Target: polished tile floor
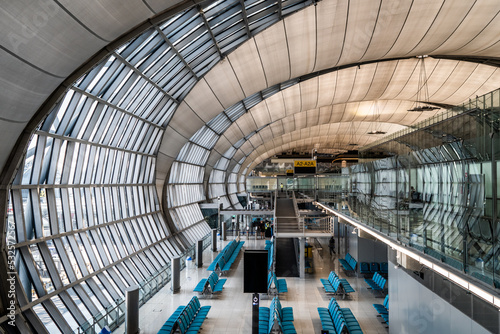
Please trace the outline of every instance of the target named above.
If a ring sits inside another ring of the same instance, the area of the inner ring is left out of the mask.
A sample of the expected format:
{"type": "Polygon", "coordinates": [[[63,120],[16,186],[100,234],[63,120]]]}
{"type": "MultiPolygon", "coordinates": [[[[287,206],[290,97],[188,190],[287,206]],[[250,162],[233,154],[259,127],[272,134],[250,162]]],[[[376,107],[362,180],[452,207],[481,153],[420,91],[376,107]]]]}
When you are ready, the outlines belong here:
{"type": "MultiPolygon", "coordinates": [[[[243,294],[243,258],[242,253],[244,249],[264,249],[264,241],[244,238],[245,242],[241,253],[233,264],[234,268],[226,275],[227,279],[223,292],[214,298],[200,297],[200,304],[212,306],[199,334],[212,333],[233,333],[250,334],[252,313],[251,294],[243,294]]],[[[314,259],[314,274],[306,274],[305,279],[295,278],[286,278],[289,291],[280,298],[283,307],[292,306],[295,320],[294,325],[298,333],[308,334],[321,333],[321,325],[316,307],[327,307],[330,298],[324,292],[319,278],[326,278],[332,269],[342,277],[346,277],[341,270],[336,257],[330,257],[328,253],[327,239],[324,239],[323,257],[316,248],[313,253],[314,259]]],[[[209,273],[206,269],[218,253],[213,253],[210,247],[204,251],[203,268],[192,267],[181,271],[181,292],[172,294],[170,283],[140,308],[140,323],[141,333],[156,333],[171,314],[179,305],[185,305],[195,295],[192,291],[201,278],[208,277],[209,273]]],[[[374,296],[362,278],[347,277],[350,283],[356,291],[349,300],[337,299],[341,307],[350,307],[356,317],[364,333],[369,334],[381,333],[385,334],[389,331],[381,322],[372,304],[383,302],[383,298],[379,295],[374,296]]],[[[260,306],[269,306],[271,300],[262,295],[260,306]]],[[[124,333],[124,325],[121,325],[114,333],[124,333]]],[[[217,247],[221,251],[226,242],[217,247]]]]}

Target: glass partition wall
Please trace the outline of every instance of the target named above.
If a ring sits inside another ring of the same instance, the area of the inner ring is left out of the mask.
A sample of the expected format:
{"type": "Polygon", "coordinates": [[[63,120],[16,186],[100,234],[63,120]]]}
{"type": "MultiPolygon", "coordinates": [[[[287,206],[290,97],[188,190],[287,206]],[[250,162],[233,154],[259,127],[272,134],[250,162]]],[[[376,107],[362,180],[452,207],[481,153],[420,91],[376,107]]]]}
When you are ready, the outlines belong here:
{"type": "Polygon", "coordinates": [[[361,152],[360,157],[368,158],[375,152],[398,152],[396,156],[356,165],[350,168],[350,181],[349,212],[365,223],[406,244],[491,285],[500,288],[500,227],[497,214],[498,172],[497,160],[500,155],[499,124],[499,114],[500,96],[497,90],[435,118],[415,126],[415,130],[405,132],[400,137],[380,142],[361,152]]]}

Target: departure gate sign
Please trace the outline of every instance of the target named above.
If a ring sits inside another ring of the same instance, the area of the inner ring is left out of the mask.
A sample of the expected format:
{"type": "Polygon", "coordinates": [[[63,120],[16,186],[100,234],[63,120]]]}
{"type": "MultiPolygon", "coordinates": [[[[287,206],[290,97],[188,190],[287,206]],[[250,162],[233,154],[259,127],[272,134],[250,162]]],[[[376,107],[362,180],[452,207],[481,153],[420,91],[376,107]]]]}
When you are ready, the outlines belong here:
{"type": "Polygon", "coordinates": [[[294,173],[297,174],[315,174],[316,172],[316,160],[295,160],[294,163],[294,173]]]}

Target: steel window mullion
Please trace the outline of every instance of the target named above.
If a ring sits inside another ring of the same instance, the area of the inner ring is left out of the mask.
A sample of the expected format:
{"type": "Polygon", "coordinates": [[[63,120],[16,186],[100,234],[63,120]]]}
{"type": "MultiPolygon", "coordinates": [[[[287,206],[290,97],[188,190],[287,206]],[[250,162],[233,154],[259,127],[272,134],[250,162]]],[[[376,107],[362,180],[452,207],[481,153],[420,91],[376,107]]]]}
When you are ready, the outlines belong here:
{"type": "Polygon", "coordinates": [[[128,259],[116,265],[114,268],[118,275],[117,276],[125,280],[126,283],[130,286],[136,285],[139,281],[134,280],[130,274],[127,267],[124,265],[131,259],[128,259]]]}
{"type": "Polygon", "coordinates": [[[38,191],[38,189],[29,189],[29,195],[31,204],[32,214],[32,221],[33,227],[35,234],[35,238],[42,238],[43,236],[43,230],[41,214],[40,201],[40,197],[38,191]]]}
{"type": "Polygon", "coordinates": [[[89,188],[83,188],[85,203],[85,208],[87,219],[87,226],[90,227],[95,225],[93,210],[92,196],[91,191],[89,188]]]}
{"type": "Polygon", "coordinates": [[[122,114],[122,116],[116,130],[110,143],[110,146],[115,147],[121,147],[120,143],[125,135],[126,131],[128,128],[132,120],[131,116],[126,114],[122,114]]]}
{"type": "Polygon", "coordinates": [[[142,71],[138,70],[134,65],[130,63],[125,59],[118,55],[117,55],[123,63],[130,67],[142,80],[140,80],[146,82],[148,86],[152,86],[150,90],[155,89],[170,99],[171,99],[177,104],[181,103],[180,102],[172,96],[166,92],[162,90],[160,86],[154,81],[149,77],[145,75],[142,71]]]}
{"type": "Polygon", "coordinates": [[[100,230],[103,240],[103,242],[107,248],[113,262],[117,262],[120,258],[118,256],[114,247],[114,244],[112,239],[107,228],[107,226],[103,226],[100,230]]]}
{"type": "Polygon", "coordinates": [[[123,243],[125,248],[126,248],[125,254],[129,255],[135,252],[131,246],[131,238],[127,231],[125,230],[124,223],[119,223],[121,224],[117,224],[118,234],[121,238],[120,238],[123,243]]]}
{"type": "Polygon", "coordinates": [[[45,152],[46,137],[42,136],[37,136],[37,140],[35,152],[33,156],[33,159],[31,173],[31,181],[29,182],[37,184],[39,183],[42,166],[42,164],[45,152]]]}
{"type": "MultiPolygon", "coordinates": [[[[156,35],[148,41],[147,44],[142,44],[141,47],[136,49],[134,55],[133,53],[132,57],[126,57],[128,58],[127,62],[134,66],[142,60],[151,55],[152,50],[161,46],[162,46],[163,42],[162,38],[157,34],[156,35]]],[[[114,53],[116,56],[121,58],[125,60],[121,55],[114,53]]]]}
{"type": "Polygon", "coordinates": [[[88,86],[84,91],[89,91],[89,93],[96,96],[103,95],[102,91],[106,88],[106,92],[109,92],[109,86],[116,82],[116,77],[120,75],[123,70],[123,64],[115,59],[111,60],[109,57],[103,61],[107,64],[111,61],[111,63],[105,71],[101,75],[97,82],[92,88],[93,89],[88,90],[88,86]]]}
{"type": "Polygon", "coordinates": [[[143,234],[142,233],[141,226],[139,226],[138,217],[131,222],[130,228],[133,229],[134,233],[134,235],[137,237],[133,239],[135,240],[139,239],[139,244],[135,246],[139,249],[140,249],[144,248],[147,244],[143,234]]]}
{"type": "Polygon", "coordinates": [[[103,204],[102,197],[101,188],[95,188],[93,189],[94,195],[94,200],[95,200],[94,204],[95,212],[97,219],[97,224],[95,225],[99,225],[105,223],[105,221],[103,209],[103,204]]]}
{"type": "Polygon", "coordinates": [[[152,259],[147,253],[145,250],[143,253],[140,253],[137,255],[138,257],[142,262],[144,266],[145,267],[149,269],[151,273],[156,273],[161,268],[158,263],[155,263],[152,259]]]}
{"type": "Polygon", "coordinates": [[[46,311],[55,323],[62,333],[72,333],[73,331],[62,315],[59,310],[55,305],[52,300],[48,299],[41,303],[45,309],[46,311]]]}
{"type": "Polygon", "coordinates": [[[107,273],[108,276],[109,274],[110,281],[109,279],[110,284],[114,287],[123,295],[125,294],[125,289],[127,288],[126,283],[127,283],[121,276],[118,272],[117,269],[118,263],[114,265],[112,265],[114,266],[109,268],[103,273],[107,273]]]}
{"type": "Polygon", "coordinates": [[[86,153],[87,145],[83,144],[79,144],[78,151],[76,155],[76,166],[75,170],[73,174],[73,182],[71,183],[75,183],[77,184],[81,183],[82,173],[82,169],[84,162],[86,153]]]}
{"type": "Polygon", "coordinates": [[[63,286],[60,275],[52,259],[52,255],[46,243],[47,242],[39,242],[37,245],[41,256],[45,264],[45,267],[56,290],[61,289],[63,286]]]}
{"type": "Polygon", "coordinates": [[[80,309],[76,304],[73,299],[66,290],[59,293],[59,297],[73,317],[81,327],[83,325],[87,322],[87,320],[80,309]]]}
{"type": "MultiPolygon", "coordinates": [[[[64,135],[66,131],[66,129],[74,112],[78,105],[83,95],[80,93],[74,90],[70,90],[68,94],[72,94],[70,101],[60,120],[56,130],[55,133],[60,135],[64,135]]],[[[59,115],[59,111],[58,109],[58,113],[59,115]]]]}
{"type": "MultiPolygon", "coordinates": [[[[35,266],[34,261],[32,257],[28,246],[25,246],[18,249],[19,252],[27,270],[30,278],[30,281],[33,286],[38,297],[46,295],[46,292],[41,281],[40,274],[35,266]]],[[[28,290],[27,293],[31,293],[28,290]]]]}
{"type": "Polygon", "coordinates": [[[98,147],[94,146],[90,146],[89,148],[90,150],[88,160],[89,158],[89,164],[86,169],[85,174],[84,183],[87,184],[91,184],[92,182],[92,178],[94,174],[95,164],[95,159],[96,153],[101,149],[98,147]]]}
{"type": "Polygon", "coordinates": [[[93,240],[93,244],[95,245],[97,250],[97,254],[100,258],[102,263],[106,266],[110,265],[111,263],[109,258],[108,257],[106,252],[103,247],[103,241],[97,229],[93,229],[93,230],[88,231],[93,240]]]}
{"type": "Polygon", "coordinates": [[[103,173],[103,169],[106,162],[106,161],[108,150],[103,148],[99,148],[98,153],[99,151],[99,155],[97,158],[97,163],[96,161],[97,169],[94,174],[94,179],[89,183],[99,184],[103,183],[102,181],[103,173]]]}
{"type": "MultiPolygon", "coordinates": [[[[116,291],[114,287],[111,283],[107,277],[104,273],[105,272],[102,272],[98,274],[97,277],[106,290],[110,295],[113,299],[114,301],[118,301],[120,299],[121,295],[116,291]]],[[[123,294],[121,291],[120,292],[123,294]]]]}
{"type": "Polygon", "coordinates": [[[136,261],[137,257],[138,256],[134,256],[129,259],[129,261],[124,262],[125,267],[127,268],[132,275],[132,277],[136,279],[138,283],[139,282],[142,282],[146,280],[150,275],[149,271],[145,269],[145,267],[140,264],[140,268],[138,265],[137,267],[137,262],[141,262],[140,261],[136,261]]]}
{"type": "Polygon", "coordinates": [[[83,247],[86,252],[88,258],[93,269],[93,271],[98,271],[96,270],[102,269],[96,257],[96,255],[92,248],[92,247],[91,243],[90,243],[86,232],[79,232],[78,235],[83,245],[83,247]]]}
{"type": "Polygon", "coordinates": [[[58,221],[57,208],[55,190],[51,188],[46,188],[45,190],[47,202],[48,213],[49,217],[50,233],[52,235],[58,235],[59,233],[59,225],[58,221]]]}
{"type": "Polygon", "coordinates": [[[117,232],[116,227],[115,225],[114,225],[107,226],[111,236],[114,241],[114,245],[116,249],[118,252],[118,256],[121,258],[125,257],[128,255],[123,245],[123,239],[120,238],[120,234],[117,232]]]}
{"type": "Polygon", "coordinates": [[[108,146],[111,146],[111,141],[115,132],[117,128],[117,126],[121,119],[123,115],[123,114],[117,111],[116,111],[111,118],[109,122],[109,124],[105,134],[103,136],[99,142],[100,144],[108,146]]]}
{"type": "MultiPolygon", "coordinates": [[[[57,164],[59,157],[61,153],[61,148],[62,140],[58,139],[59,138],[54,138],[53,141],[50,159],[49,165],[49,169],[47,177],[47,183],[50,184],[54,184],[55,182],[57,170],[57,164]]],[[[40,136],[45,136],[45,134],[34,132],[40,136]]]]}
{"type": "MultiPolygon", "coordinates": [[[[108,301],[108,299],[102,291],[101,287],[97,284],[95,280],[99,278],[96,276],[89,278],[85,281],[92,293],[96,296],[98,301],[100,302],[104,309],[106,309],[113,305],[108,301]]],[[[101,282],[100,280],[97,281],[101,282]]]]}
{"type": "MultiPolygon", "coordinates": [[[[141,247],[138,242],[138,238],[132,226],[132,221],[128,221],[124,222],[124,228],[128,235],[131,242],[132,243],[134,252],[135,252],[142,248],[141,247]]],[[[130,245],[130,243],[128,243],[127,246],[128,248],[132,248],[130,245]]]]}
{"type": "Polygon", "coordinates": [[[56,249],[59,255],[59,257],[64,268],[66,274],[70,283],[75,282],[77,279],[75,272],[74,272],[72,264],[70,259],[67,253],[64,245],[62,240],[58,238],[52,240],[56,249]]]}
{"type": "Polygon", "coordinates": [[[73,142],[67,142],[66,145],[66,149],[64,159],[63,167],[61,173],[61,183],[66,184],[68,184],[71,170],[72,160],[74,152],[75,143],[73,142]]]}
{"type": "Polygon", "coordinates": [[[99,314],[99,310],[90,297],[84,289],[80,284],[76,284],[78,285],[73,286],[73,291],[74,289],[76,295],[77,295],[88,310],[91,315],[95,317],[99,314]]]}
{"type": "Polygon", "coordinates": [[[83,277],[87,276],[89,274],[85,261],[81,252],[78,244],[75,238],[75,235],[68,235],[67,238],[68,241],[73,254],[77,262],[77,264],[83,277]]]}
{"type": "Polygon", "coordinates": [[[60,191],[63,218],[64,222],[64,231],[67,232],[72,231],[72,221],[69,209],[70,209],[69,202],[69,193],[67,188],[61,188],[60,191]]]}

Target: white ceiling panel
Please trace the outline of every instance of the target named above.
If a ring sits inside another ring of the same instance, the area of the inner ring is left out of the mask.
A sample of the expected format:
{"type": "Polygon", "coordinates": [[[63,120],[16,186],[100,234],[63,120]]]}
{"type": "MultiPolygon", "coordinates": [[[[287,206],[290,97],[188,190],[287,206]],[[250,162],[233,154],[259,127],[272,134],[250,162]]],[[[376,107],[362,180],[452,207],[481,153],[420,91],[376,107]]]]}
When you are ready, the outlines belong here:
{"type": "Polygon", "coordinates": [[[476,1],[461,1],[455,2],[445,1],[434,21],[422,40],[416,47],[419,51],[419,54],[431,54],[448,40],[453,33],[469,13],[471,9],[474,5],[476,1]]]}
{"type": "Polygon", "coordinates": [[[317,107],[318,103],[319,85],[319,81],[317,76],[308,80],[304,81],[299,84],[301,96],[301,110],[307,110],[312,109],[317,107]]]}
{"type": "Polygon", "coordinates": [[[316,24],[315,15],[316,7],[311,6],[285,19],[286,34],[291,67],[291,78],[296,77],[310,72],[314,69],[316,56],[316,24]]]}
{"type": "Polygon", "coordinates": [[[267,29],[255,37],[255,41],[257,45],[259,53],[265,71],[268,84],[270,86],[289,80],[291,78],[289,57],[288,52],[288,48],[285,37],[285,31],[283,23],[281,22],[267,29]]]}
{"type": "Polygon", "coordinates": [[[204,79],[217,97],[224,108],[228,108],[245,97],[244,93],[238,81],[229,61],[223,59],[210,71],[204,76],[204,79]]]}
{"type": "Polygon", "coordinates": [[[249,112],[254,119],[255,123],[257,126],[259,128],[272,122],[266,103],[259,103],[259,104],[252,108],[249,112]]]}
{"type": "Polygon", "coordinates": [[[331,105],[333,102],[337,81],[338,71],[319,76],[319,88],[318,101],[317,105],[321,107],[322,106],[331,105]]]}
{"type": "Polygon", "coordinates": [[[344,70],[339,71],[338,75],[337,82],[338,83],[336,87],[334,100],[333,103],[335,104],[348,102],[353,90],[353,85],[355,81],[358,71],[361,71],[356,67],[351,67],[344,70]]]}
{"type": "Polygon", "coordinates": [[[273,122],[282,118],[285,117],[286,113],[284,101],[283,97],[282,92],[273,95],[264,101],[267,105],[267,107],[270,112],[271,119],[273,122]]]}
{"type": "MultiPolygon", "coordinates": [[[[213,118],[219,114],[224,108],[219,101],[210,87],[205,80],[200,80],[195,86],[192,90],[190,94],[185,98],[185,103],[202,119],[206,122],[208,122],[213,118]]],[[[175,112],[174,118],[178,117],[179,112],[175,112]]]]}
{"type": "Polygon", "coordinates": [[[284,103],[285,103],[286,113],[287,116],[295,113],[300,111],[301,104],[301,100],[300,89],[299,85],[295,85],[283,91],[282,92],[284,103]]]}
{"type": "Polygon", "coordinates": [[[358,62],[362,59],[368,47],[369,47],[379,11],[381,1],[356,1],[349,8],[349,18],[347,23],[346,34],[342,50],[342,54],[339,63],[339,65],[358,62]]]}
{"type": "Polygon", "coordinates": [[[28,63],[45,71],[55,76],[66,77],[79,65],[89,58],[92,54],[107,44],[107,41],[100,38],[89,31],[58,5],[54,4],[46,5],[44,1],[37,1],[22,0],[18,1],[3,1],[0,10],[0,30],[5,33],[0,34],[0,45],[28,63]]]}
{"type": "Polygon", "coordinates": [[[172,119],[169,124],[175,131],[179,133],[188,139],[192,137],[192,135],[196,133],[197,130],[204,126],[206,121],[204,121],[184,102],[178,107],[178,111],[172,119]]]}
{"type": "MultiPolygon", "coordinates": [[[[89,28],[96,34],[102,38],[109,41],[113,40],[124,32],[132,28],[141,22],[149,18],[154,13],[142,0],[90,0],[82,1],[60,0],[59,2],[81,22],[85,26],[89,28]]],[[[59,8],[61,11],[65,9],[59,8]]]]}
{"type": "Polygon", "coordinates": [[[243,134],[239,127],[234,123],[225,131],[225,133],[224,134],[228,140],[229,140],[233,143],[235,143],[247,134],[243,134]]]}
{"type": "Polygon", "coordinates": [[[394,61],[386,62],[376,63],[376,68],[374,76],[372,81],[369,86],[369,90],[364,98],[366,100],[371,100],[380,98],[390,83],[395,70],[396,70],[398,62],[394,61]]]}
{"type": "Polygon", "coordinates": [[[251,95],[267,87],[266,79],[254,39],[251,39],[244,43],[236,50],[229,55],[228,58],[240,84],[246,96],[251,95]]]}
{"type": "MultiPolygon", "coordinates": [[[[407,1],[382,1],[378,14],[375,28],[368,49],[364,55],[362,60],[370,60],[383,58],[391,48],[398,38],[403,26],[405,25],[409,11],[412,7],[413,2],[407,1]]],[[[367,35],[368,31],[365,32],[367,35]]]]}
{"type": "Polygon", "coordinates": [[[413,55],[419,55],[424,54],[419,52],[415,47],[425,36],[435,19],[436,15],[438,15],[445,0],[423,0],[416,2],[412,2],[412,6],[410,12],[402,29],[401,30],[397,40],[385,57],[391,58],[403,56],[409,56],[411,51],[413,55]]]}
{"type": "Polygon", "coordinates": [[[258,128],[251,114],[250,113],[246,113],[237,120],[235,122],[239,127],[244,134],[248,134],[254,131],[258,128]]]}
{"type": "Polygon", "coordinates": [[[316,5],[317,23],[317,58],[314,70],[316,71],[330,68],[337,65],[341,55],[348,15],[349,2],[345,1],[321,1],[316,5]]]}

